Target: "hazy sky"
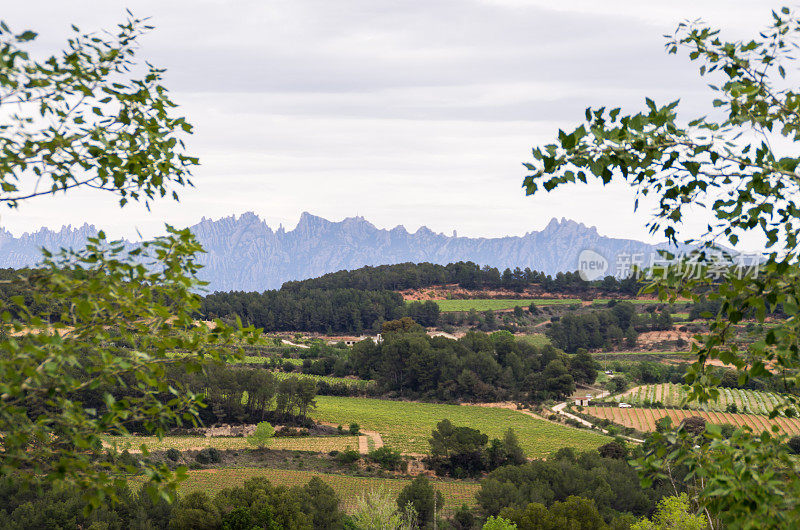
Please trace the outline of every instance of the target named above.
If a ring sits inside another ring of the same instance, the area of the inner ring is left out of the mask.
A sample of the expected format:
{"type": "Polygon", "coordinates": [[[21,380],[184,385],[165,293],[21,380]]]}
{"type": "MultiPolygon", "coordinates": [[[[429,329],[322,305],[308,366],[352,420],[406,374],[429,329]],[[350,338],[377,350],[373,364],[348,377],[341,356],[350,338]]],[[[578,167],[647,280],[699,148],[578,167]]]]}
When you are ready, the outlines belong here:
{"type": "Polygon", "coordinates": [[[318,0],[92,2],[26,0],[3,5],[2,17],[14,29],[39,31],[38,50],[58,50],[73,23],[86,30],[110,28],[124,19],[126,6],[138,16],[150,16],[157,29],[143,39],[139,56],[167,69],[166,84],[197,131],[188,147],[201,158],[193,189],[182,192],[182,203],[158,202],[151,213],[137,206],[120,211],[111,195],[94,192],[28,203],[18,211],[0,212],[0,224],[16,234],[40,227],[91,222],[115,235],[155,234],[165,222],[188,226],[204,216],[215,218],[253,210],[273,226],[293,227],[304,210],[333,220],[360,214],[381,228],[402,224],[413,231],[423,224],[436,231],[473,236],[513,235],[541,229],[552,217],[568,217],[597,227],[605,235],[647,239],[643,214],[633,214],[632,193],[623,187],[574,187],[528,199],[520,188],[531,146],[552,141],[558,129],[577,125],[586,106],[609,105],[639,111],[646,95],[663,103],[680,97],[687,116],[704,113],[712,96],[684,55],[665,55],[663,38],[683,19],[700,17],[723,28],[733,38],[752,36],[768,23],[772,1],[672,1],[398,0],[318,0]]]}

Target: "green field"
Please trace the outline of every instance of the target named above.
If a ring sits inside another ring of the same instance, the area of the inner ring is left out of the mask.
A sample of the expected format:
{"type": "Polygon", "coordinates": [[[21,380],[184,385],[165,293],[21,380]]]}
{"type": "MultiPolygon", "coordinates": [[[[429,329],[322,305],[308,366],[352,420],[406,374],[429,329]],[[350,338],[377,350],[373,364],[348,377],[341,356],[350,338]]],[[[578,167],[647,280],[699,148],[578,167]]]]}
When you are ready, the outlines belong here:
{"type": "Polygon", "coordinates": [[[602,360],[602,356],[648,356],[646,355],[655,356],[688,356],[689,352],[663,351],[611,351],[607,352],[602,352],[592,353],[593,356],[602,360]]]}
{"type": "Polygon", "coordinates": [[[589,450],[606,443],[609,439],[603,435],[548,422],[513,410],[475,406],[465,406],[329,396],[317,396],[317,408],[311,414],[314,419],[344,425],[356,422],[364,429],[374,430],[380,433],[385,444],[406,453],[425,454],[430,450],[428,440],[437,423],[446,418],[458,426],[466,426],[478,429],[492,438],[501,438],[506,429],[513,427],[528,457],[543,457],[562,447],[572,447],[578,450],[589,450]]]}
{"type": "MultiPolygon", "coordinates": [[[[174,448],[181,451],[196,450],[212,447],[222,450],[230,449],[237,450],[253,448],[244,437],[169,436],[160,440],[154,436],[105,436],[104,443],[117,445],[118,450],[128,450],[132,452],[139,452],[142,444],[146,445],[149,451],[162,451],[174,448]]],[[[334,450],[343,451],[349,448],[358,450],[358,436],[326,436],[324,437],[278,437],[271,440],[268,448],[273,449],[319,452],[328,452],[334,450]]]]}
{"type": "MultiPolygon", "coordinates": [[[[629,302],[633,304],[644,305],[648,304],[652,304],[656,305],[665,303],[658,300],[646,299],[617,299],[618,302],[629,302]]],[[[592,302],[593,305],[603,305],[608,303],[612,299],[594,299],[592,302]]]]}
{"type": "MultiPolygon", "coordinates": [[[[758,391],[727,388],[719,388],[720,394],[718,401],[701,404],[693,402],[688,405],[690,409],[718,412],[724,412],[731,404],[735,404],[739,413],[768,415],[775,407],[786,402],[786,398],[778,394],[758,391]]],[[[657,402],[662,403],[664,407],[671,408],[681,407],[686,396],[686,391],[681,384],[663,383],[665,384],[645,385],[633,388],[622,394],[606,398],[607,401],[624,402],[636,405],[657,402]]]]}
{"type": "Polygon", "coordinates": [[[450,300],[435,300],[442,312],[466,312],[475,309],[476,311],[497,310],[503,310],[512,309],[517,306],[527,308],[532,303],[538,306],[555,305],[563,305],[580,304],[582,300],[576,299],[454,299],[450,300]]]}
{"type": "Polygon", "coordinates": [[[546,345],[550,344],[550,339],[545,335],[541,333],[534,333],[518,337],[518,340],[525,342],[537,347],[546,345]]]}
{"type": "MultiPolygon", "coordinates": [[[[378,478],[328,474],[310,471],[257,468],[223,468],[189,471],[186,480],[179,485],[179,493],[184,494],[193,491],[204,491],[211,496],[223,488],[239,486],[248,479],[256,477],[264,477],[274,484],[288,486],[300,486],[305,484],[316,475],[332,487],[342,500],[345,510],[349,511],[353,509],[358,498],[365,492],[371,490],[381,490],[395,498],[411,479],[378,478]]],[[[477,482],[432,480],[433,485],[444,494],[445,502],[445,512],[452,512],[463,504],[475,505],[475,494],[480,486],[477,482]]]]}

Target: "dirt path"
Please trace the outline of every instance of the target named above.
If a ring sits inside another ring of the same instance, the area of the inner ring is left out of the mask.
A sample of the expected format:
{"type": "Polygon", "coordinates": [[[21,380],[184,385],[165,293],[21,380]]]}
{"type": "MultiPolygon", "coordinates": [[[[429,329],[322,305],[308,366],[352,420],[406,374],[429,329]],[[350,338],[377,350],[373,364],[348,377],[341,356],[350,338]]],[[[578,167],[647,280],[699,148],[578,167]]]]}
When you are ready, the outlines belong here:
{"type": "Polygon", "coordinates": [[[306,349],[311,348],[307,345],[299,344],[297,344],[285,339],[282,339],[281,343],[288,345],[299,348],[306,349]]]}
{"type": "Polygon", "coordinates": [[[362,430],[359,439],[359,454],[367,454],[370,452],[369,443],[369,439],[372,439],[373,443],[373,450],[383,447],[383,441],[380,433],[373,431],[368,431],[362,430]]]}
{"type": "MultiPolygon", "coordinates": [[[[596,428],[592,423],[577,416],[567,412],[564,410],[567,406],[567,402],[562,402],[553,406],[552,410],[558,414],[578,422],[588,428],[596,428]]],[[[623,435],[622,437],[636,443],[644,443],[644,440],[642,440],[623,435]]],[[[596,399],[600,399],[611,395],[606,390],[596,396],[596,399]]],[[[607,434],[609,433],[604,429],[598,428],[602,433],[607,434]]]]}

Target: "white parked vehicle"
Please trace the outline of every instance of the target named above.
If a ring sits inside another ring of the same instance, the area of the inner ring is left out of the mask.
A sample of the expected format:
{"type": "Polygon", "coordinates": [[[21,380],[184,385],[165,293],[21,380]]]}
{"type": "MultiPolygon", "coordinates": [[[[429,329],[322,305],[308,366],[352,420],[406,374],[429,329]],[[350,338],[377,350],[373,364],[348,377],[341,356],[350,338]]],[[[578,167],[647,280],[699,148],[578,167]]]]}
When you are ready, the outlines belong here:
{"type": "Polygon", "coordinates": [[[620,407],[618,408],[631,408],[631,405],[623,402],[620,402],[618,406],[620,407]]]}

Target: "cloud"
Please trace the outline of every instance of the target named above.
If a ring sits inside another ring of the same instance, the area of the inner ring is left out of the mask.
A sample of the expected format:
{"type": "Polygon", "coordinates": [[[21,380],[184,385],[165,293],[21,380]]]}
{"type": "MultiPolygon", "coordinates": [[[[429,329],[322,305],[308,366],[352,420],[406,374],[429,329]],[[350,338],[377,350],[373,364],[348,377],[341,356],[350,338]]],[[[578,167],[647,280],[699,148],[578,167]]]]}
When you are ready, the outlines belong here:
{"type": "MultiPolygon", "coordinates": [[[[642,214],[632,213],[632,191],[620,186],[575,188],[526,199],[520,188],[531,146],[551,141],[558,128],[568,128],[581,119],[585,106],[610,105],[639,110],[646,95],[665,102],[680,98],[688,116],[703,112],[710,96],[685,57],[668,56],[663,52],[664,37],[681,19],[699,17],[723,24],[737,37],[757,31],[769,12],[755,2],[653,2],[580,0],[558,3],[534,0],[252,1],[138,1],[132,9],[140,16],[150,15],[157,29],[143,38],[140,56],[168,69],[167,84],[198,132],[188,144],[204,161],[196,176],[197,189],[185,190],[182,202],[155,204],[152,214],[137,206],[120,213],[112,197],[86,193],[34,203],[0,217],[2,225],[15,231],[87,221],[109,228],[116,235],[154,234],[164,221],[185,226],[204,216],[218,217],[253,209],[274,224],[292,225],[304,210],[337,219],[360,213],[383,228],[399,224],[475,236],[518,234],[543,227],[553,215],[597,225],[604,234],[649,239],[642,214]]],[[[36,49],[41,54],[57,50],[73,21],[85,29],[112,27],[123,18],[125,4],[114,2],[33,0],[6,6],[3,17],[15,28],[33,28],[42,34],[36,49]]]]}

